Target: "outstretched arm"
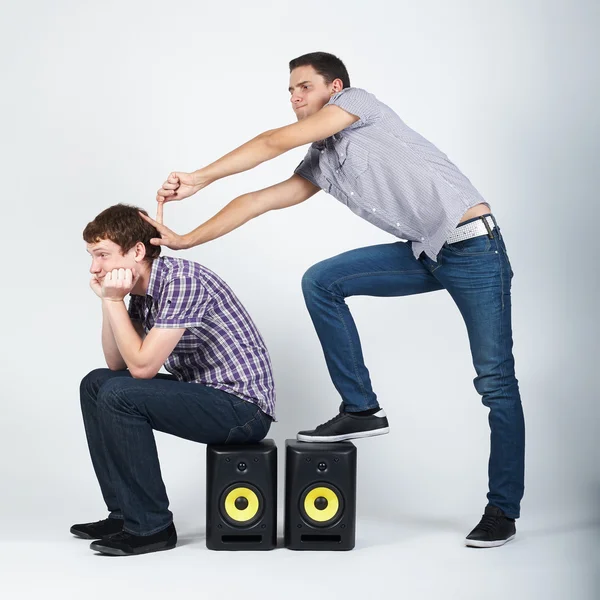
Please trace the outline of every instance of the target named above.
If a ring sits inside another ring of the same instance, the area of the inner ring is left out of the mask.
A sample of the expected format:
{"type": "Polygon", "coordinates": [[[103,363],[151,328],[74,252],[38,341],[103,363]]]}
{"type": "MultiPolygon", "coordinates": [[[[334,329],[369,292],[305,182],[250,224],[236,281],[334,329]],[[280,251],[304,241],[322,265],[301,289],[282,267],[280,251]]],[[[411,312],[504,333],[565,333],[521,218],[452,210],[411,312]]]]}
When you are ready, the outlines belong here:
{"type": "Polygon", "coordinates": [[[245,194],[234,199],[213,217],[189,233],[182,236],[177,234],[162,224],[162,210],[158,210],[157,221],[140,212],[140,216],[153,225],[161,233],[161,238],[152,238],[151,243],[155,245],[164,245],[172,249],[183,249],[202,244],[222,236],[241,226],[248,221],[266,212],[296,205],[308,199],[318,192],[319,188],[295,173],[290,179],[258,191],[245,194]]]}
{"type": "Polygon", "coordinates": [[[296,123],[262,133],[253,139],[220,158],[216,161],[192,173],[173,172],[157,193],[157,201],[161,202],[179,200],[189,196],[219,179],[251,169],[292,149],[306,144],[325,139],[353,124],[359,117],[349,113],[336,105],[327,105],[309,117],[296,123]]]}

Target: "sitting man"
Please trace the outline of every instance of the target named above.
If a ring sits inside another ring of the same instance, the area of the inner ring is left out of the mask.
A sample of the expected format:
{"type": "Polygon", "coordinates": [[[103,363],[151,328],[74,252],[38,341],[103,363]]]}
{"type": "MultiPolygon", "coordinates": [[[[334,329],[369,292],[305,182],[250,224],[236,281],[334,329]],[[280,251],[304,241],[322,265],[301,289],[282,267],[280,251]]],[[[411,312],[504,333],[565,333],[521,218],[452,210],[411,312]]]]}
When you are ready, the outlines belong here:
{"type": "Polygon", "coordinates": [[[265,437],[274,418],[275,395],[270,358],[263,339],[243,305],[223,280],[210,270],[192,261],[160,256],[160,248],[148,243],[159,232],[142,219],[136,207],[120,204],[106,209],[87,225],[82,235],[92,258],[90,286],[102,303],[102,347],[108,368],[94,370],[81,381],[80,392],[83,420],[92,462],[110,516],[98,522],[74,525],[70,532],[79,537],[95,540],[90,548],[106,554],[127,555],[170,549],[176,545],[177,537],[159,464],[153,429],[205,444],[258,442],[265,437]],[[131,294],[128,311],[124,303],[125,295],[131,294]],[[157,373],[163,365],[170,375],[157,373]]]}

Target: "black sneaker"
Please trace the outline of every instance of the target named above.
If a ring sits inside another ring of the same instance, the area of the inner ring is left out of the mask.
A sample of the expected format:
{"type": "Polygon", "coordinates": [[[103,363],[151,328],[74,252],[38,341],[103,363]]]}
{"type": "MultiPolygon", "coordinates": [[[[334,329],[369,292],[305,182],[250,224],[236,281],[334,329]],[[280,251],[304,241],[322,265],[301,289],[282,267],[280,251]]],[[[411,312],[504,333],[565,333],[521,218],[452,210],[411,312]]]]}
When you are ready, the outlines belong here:
{"type": "Polygon", "coordinates": [[[372,415],[364,416],[356,416],[351,413],[341,412],[335,417],[311,431],[300,431],[297,435],[297,440],[307,442],[337,442],[352,439],[382,435],[389,432],[389,427],[387,418],[383,409],[381,409],[372,415]]]}
{"type": "Polygon", "coordinates": [[[483,548],[500,546],[511,540],[515,537],[516,533],[515,519],[508,518],[502,510],[493,506],[487,506],[480,522],[471,532],[465,540],[466,546],[483,548]]]}
{"type": "Polygon", "coordinates": [[[170,524],[169,527],[157,533],[147,536],[139,536],[131,534],[123,530],[113,535],[91,543],[90,549],[106,554],[120,556],[135,555],[158,551],[171,549],[175,547],[177,542],[177,536],[174,524],[170,524]]]}
{"type": "Polygon", "coordinates": [[[121,532],[124,523],[123,519],[108,518],[97,522],[82,524],[75,524],[70,528],[70,532],[77,537],[85,539],[100,539],[106,536],[121,532]]]}

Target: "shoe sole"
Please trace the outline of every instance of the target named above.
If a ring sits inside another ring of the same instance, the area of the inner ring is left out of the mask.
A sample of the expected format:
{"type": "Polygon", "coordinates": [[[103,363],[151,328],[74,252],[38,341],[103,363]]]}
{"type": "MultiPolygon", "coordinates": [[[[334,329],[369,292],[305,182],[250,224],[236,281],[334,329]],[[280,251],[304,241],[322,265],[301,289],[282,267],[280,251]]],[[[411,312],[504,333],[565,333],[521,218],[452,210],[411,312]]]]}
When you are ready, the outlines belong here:
{"type": "Polygon", "coordinates": [[[176,543],[164,542],[159,543],[144,547],[145,548],[135,549],[131,554],[120,549],[104,546],[97,542],[93,542],[90,546],[90,549],[103,554],[118,556],[127,556],[138,555],[176,548],[176,543]]]}
{"type": "Polygon", "coordinates": [[[385,427],[379,429],[340,435],[336,436],[310,436],[301,434],[297,434],[297,440],[307,442],[336,442],[382,435],[389,433],[389,427],[385,427]]]}
{"type": "Polygon", "coordinates": [[[101,539],[101,536],[99,536],[95,537],[80,531],[72,529],[71,527],[70,532],[70,533],[79,538],[88,540],[93,539],[93,540],[100,539],[101,539]]]}
{"type": "Polygon", "coordinates": [[[514,539],[516,534],[513,535],[504,540],[486,541],[471,540],[467,539],[465,541],[466,547],[484,548],[497,547],[501,546],[514,539]]]}

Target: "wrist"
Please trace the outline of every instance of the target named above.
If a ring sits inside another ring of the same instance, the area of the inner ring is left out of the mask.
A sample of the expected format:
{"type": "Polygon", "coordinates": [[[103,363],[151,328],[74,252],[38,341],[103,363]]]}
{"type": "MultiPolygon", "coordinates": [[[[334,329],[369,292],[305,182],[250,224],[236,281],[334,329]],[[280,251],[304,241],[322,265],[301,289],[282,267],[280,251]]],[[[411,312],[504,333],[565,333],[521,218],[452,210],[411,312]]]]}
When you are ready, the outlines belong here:
{"type": "Polygon", "coordinates": [[[206,188],[209,184],[213,183],[214,179],[209,174],[206,167],[194,171],[193,175],[193,179],[195,187],[196,185],[200,189],[206,188]]]}
{"type": "Polygon", "coordinates": [[[103,306],[106,306],[105,307],[114,305],[115,304],[119,304],[124,302],[124,298],[114,298],[104,297],[102,298],[103,306]]]}

